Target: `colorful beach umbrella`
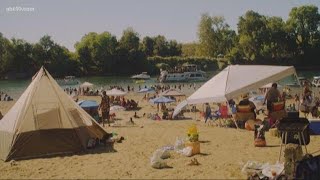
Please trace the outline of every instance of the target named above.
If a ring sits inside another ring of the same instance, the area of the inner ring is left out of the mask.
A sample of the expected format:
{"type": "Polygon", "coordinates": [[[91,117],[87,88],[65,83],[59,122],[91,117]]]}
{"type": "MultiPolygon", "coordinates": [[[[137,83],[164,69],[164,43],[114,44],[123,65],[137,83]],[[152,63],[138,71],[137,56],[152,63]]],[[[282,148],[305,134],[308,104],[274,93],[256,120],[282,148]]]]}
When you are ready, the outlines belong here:
{"type": "Polygon", "coordinates": [[[85,82],[81,84],[80,87],[85,88],[89,87],[89,88],[93,86],[95,84],[93,84],[89,82],[85,82]]]}
{"type": "Polygon", "coordinates": [[[143,88],[139,90],[138,93],[147,93],[154,92],[156,91],[152,88],[143,88]]]}
{"type": "Polygon", "coordinates": [[[170,103],[175,101],[175,100],[162,96],[160,97],[158,97],[150,100],[149,102],[154,104],[163,103],[170,103]]]}
{"type": "Polygon", "coordinates": [[[123,96],[127,94],[128,93],[121,90],[114,88],[114,89],[107,91],[106,92],[107,95],[112,96],[123,96]]]}
{"type": "Polygon", "coordinates": [[[167,90],[159,94],[161,96],[184,96],[186,95],[174,89],[170,89],[168,90],[167,90]]]}

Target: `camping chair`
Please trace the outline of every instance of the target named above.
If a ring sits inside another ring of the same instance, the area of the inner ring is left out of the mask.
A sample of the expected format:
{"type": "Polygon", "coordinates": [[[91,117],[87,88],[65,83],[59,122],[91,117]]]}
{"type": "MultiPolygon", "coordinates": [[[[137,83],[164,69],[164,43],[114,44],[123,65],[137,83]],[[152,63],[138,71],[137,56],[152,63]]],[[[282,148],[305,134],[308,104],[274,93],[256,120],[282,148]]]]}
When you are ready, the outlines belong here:
{"type": "Polygon", "coordinates": [[[214,122],[217,122],[219,127],[223,126],[226,126],[227,122],[227,120],[230,120],[232,116],[230,115],[232,114],[229,114],[228,106],[224,105],[221,105],[219,108],[218,112],[214,113],[216,114],[212,116],[214,120],[214,122]]]}
{"type": "Polygon", "coordinates": [[[254,114],[251,110],[251,107],[248,105],[238,105],[236,114],[235,115],[235,119],[237,124],[240,128],[244,129],[245,125],[245,122],[250,119],[255,119],[255,115],[254,114]]]}
{"type": "Polygon", "coordinates": [[[272,127],[279,122],[282,118],[287,117],[287,113],[285,109],[285,102],[283,101],[279,101],[281,102],[276,102],[272,103],[272,110],[268,115],[269,119],[269,123],[270,127],[272,127]]]}

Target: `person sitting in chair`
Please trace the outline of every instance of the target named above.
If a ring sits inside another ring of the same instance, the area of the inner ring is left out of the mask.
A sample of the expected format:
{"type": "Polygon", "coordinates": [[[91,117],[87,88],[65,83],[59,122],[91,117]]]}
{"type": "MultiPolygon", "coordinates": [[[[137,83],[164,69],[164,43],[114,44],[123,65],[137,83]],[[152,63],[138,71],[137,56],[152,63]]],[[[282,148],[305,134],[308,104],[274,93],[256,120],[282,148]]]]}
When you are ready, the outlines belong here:
{"type": "Polygon", "coordinates": [[[256,108],[255,104],[251,101],[249,99],[248,94],[244,94],[242,98],[244,98],[239,102],[239,106],[245,106],[249,105],[250,106],[250,110],[253,114],[254,112],[254,117],[256,120],[256,111],[255,113],[256,108]]]}

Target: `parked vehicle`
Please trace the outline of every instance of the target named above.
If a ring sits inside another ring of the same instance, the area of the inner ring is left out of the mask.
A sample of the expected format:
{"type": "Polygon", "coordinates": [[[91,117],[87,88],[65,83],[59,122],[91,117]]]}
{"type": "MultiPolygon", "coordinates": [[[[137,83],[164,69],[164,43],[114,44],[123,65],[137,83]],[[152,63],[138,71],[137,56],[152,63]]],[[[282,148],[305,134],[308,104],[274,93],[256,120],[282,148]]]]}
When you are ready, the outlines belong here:
{"type": "Polygon", "coordinates": [[[320,76],[314,76],[312,82],[312,86],[317,87],[319,87],[320,85],[320,76]]]}

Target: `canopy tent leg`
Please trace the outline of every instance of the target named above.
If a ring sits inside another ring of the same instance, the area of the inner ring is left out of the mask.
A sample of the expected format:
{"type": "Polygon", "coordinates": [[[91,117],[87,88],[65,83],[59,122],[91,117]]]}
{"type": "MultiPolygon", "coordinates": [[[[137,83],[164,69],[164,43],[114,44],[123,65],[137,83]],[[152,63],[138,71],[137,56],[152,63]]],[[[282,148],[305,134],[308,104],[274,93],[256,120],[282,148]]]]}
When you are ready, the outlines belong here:
{"type": "Polygon", "coordinates": [[[193,107],[195,107],[194,112],[195,119],[197,122],[196,115],[196,106],[193,107]]]}
{"type": "Polygon", "coordinates": [[[235,117],[234,117],[230,108],[229,102],[227,100],[227,106],[229,114],[231,111],[232,116],[231,114],[232,118],[232,119],[234,123],[235,124],[237,129],[239,129],[239,128],[235,119],[235,117]]]}

